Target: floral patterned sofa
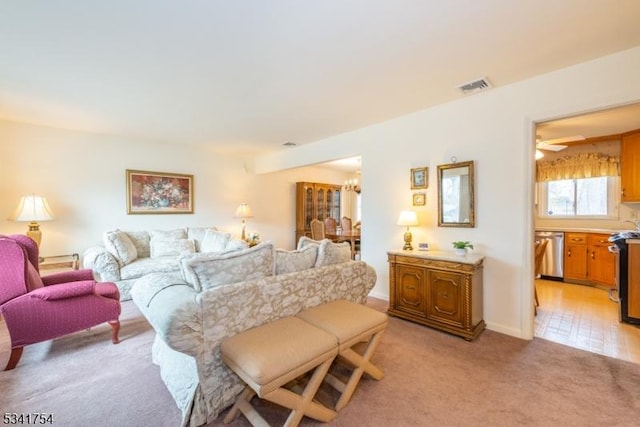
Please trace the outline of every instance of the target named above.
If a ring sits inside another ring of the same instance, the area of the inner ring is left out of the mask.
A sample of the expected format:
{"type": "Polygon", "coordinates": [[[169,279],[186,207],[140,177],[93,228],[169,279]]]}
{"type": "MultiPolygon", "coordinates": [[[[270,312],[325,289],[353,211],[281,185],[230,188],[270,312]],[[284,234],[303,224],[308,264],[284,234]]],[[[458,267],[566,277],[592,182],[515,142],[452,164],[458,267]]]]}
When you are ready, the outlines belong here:
{"type": "Polygon", "coordinates": [[[92,246],[83,253],[83,267],[93,270],[98,279],[102,281],[114,282],[119,289],[122,302],[131,299],[130,290],[135,281],[146,275],[154,273],[171,273],[180,271],[179,256],[201,253],[219,253],[230,252],[247,248],[248,244],[243,241],[231,239],[231,233],[225,233],[217,230],[213,227],[196,227],[194,228],[179,228],[170,230],[131,231],[111,230],[103,233],[103,246],[92,246]]]}
{"type": "Polygon", "coordinates": [[[221,360],[219,345],[224,338],[329,301],[343,299],[364,304],[376,281],[376,271],[364,262],[351,260],[349,243],[335,244],[327,240],[316,242],[303,237],[296,251],[275,250],[272,244],[267,242],[245,250],[224,254],[199,254],[180,258],[180,271],[168,274],[153,273],[138,279],[131,291],[134,302],[156,331],[156,337],[152,349],[153,361],[160,366],[161,377],[182,412],[184,425],[198,426],[212,422],[227,406],[231,405],[243,388],[243,383],[221,360]]]}

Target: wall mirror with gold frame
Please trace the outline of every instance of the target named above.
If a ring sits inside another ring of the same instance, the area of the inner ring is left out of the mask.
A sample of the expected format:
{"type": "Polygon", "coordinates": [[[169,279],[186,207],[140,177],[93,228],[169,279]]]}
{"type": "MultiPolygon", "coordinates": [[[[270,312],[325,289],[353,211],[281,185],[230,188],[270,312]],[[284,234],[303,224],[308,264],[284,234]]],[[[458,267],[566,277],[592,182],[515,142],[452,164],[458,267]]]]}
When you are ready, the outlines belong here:
{"type": "Polygon", "coordinates": [[[438,226],[443,227],[475,227],[474,172],[474,161],[467,161],[441,165],[437,165],[438,209],[438,226]]]}

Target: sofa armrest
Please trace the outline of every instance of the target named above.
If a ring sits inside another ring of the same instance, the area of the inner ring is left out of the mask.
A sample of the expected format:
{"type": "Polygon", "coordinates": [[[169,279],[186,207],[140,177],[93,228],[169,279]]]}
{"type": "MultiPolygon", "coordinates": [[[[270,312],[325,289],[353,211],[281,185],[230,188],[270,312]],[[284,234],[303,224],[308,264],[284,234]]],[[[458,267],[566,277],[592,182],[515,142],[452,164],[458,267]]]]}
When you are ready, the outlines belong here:
{"type": "Polygon", "coordinates": [[[99,280],[111,282],[121,280],[120,267],[115,257],[108,252],[104,247],[98,246],[94,246],[87,249],[83,254],[82,263],[84,268],[90,269],[99,275],[99,280]]]}
{"type": "Polygon", "coordinates": [[[177,351],[196,357],[200,356],[203,349],[202,315],[200,303],[196,302],[198,293],[192,287],[182,280],[179,274],[153,273],[138,279],[131,290],[131,295],[135,304],[152,326],[160,338],[171,348],[177,351]]]}

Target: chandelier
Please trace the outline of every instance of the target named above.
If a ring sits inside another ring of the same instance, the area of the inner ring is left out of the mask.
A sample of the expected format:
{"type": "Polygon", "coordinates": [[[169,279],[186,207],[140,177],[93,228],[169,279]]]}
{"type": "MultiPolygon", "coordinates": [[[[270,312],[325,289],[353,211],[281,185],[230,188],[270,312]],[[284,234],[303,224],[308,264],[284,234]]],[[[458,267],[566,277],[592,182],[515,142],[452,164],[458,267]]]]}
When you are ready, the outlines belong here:
{"type": "Polygon", "coordinates": [[[358,180],[354,178],[354,179],[347,179],[342,187],[343,191],[353,191],[357,193],[361,193],[361,188],[359,184],[358,185],[358,180]]]}

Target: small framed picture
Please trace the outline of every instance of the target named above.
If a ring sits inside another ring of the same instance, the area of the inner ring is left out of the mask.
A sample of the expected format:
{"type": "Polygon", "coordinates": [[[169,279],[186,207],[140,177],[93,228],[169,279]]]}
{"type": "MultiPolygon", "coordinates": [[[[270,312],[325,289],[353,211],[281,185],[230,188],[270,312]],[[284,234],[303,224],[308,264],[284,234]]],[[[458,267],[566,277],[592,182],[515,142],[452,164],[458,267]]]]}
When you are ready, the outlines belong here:
{"type": "Polygon", "coordinates": [[[426,193],[422,192],[417,192],[413,194],[413,206],[424,206],[426,203],[426,193]]]}
{"type": "Polygon", "coordinates": [[[423,167],[419,168],[415,168],[411,169],[411,189],[426,189],[428,186],[428,178],[427,171],[428,171],[427,167],[423,167]]]}

